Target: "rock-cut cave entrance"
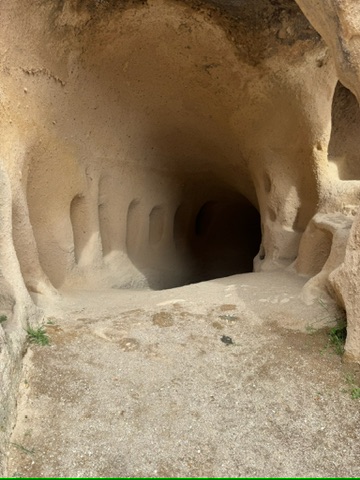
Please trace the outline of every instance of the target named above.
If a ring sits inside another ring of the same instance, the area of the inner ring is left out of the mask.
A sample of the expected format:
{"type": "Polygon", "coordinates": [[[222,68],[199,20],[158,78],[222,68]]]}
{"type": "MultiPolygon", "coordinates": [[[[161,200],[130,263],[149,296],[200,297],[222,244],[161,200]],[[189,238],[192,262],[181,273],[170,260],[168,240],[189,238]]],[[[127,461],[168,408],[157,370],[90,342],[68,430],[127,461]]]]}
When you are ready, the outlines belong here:
{"type": "Polygon", "coordinates": [[[259,251],[261,241],[259,208],[253,167],[253,124],[259,125],[251,115],[253,98],[242,85],[248,82],[249,71],[247,65],[239,62],[222,30],[215,25],[196,21],[181,8],[177,13],[160,5],[150,12],[141,8],[113,11],[106,28],[95,21],[91,31],[86,29],[86,48],[69,60],[72,66],[64,83],[44,83],[46,79],[30,75],[26,77],[27,98],[37,113],[36,118],[51,118],[38,143],[33,142],[26,175],[27,183],[26,200],[40,266],[55,288],[169,288],[253,270],[253,259],[259,251]],[[210,37],[217,48],[208,47],[210,37]],[[57,99],[49,105],[48,98],[57,99]]]}
{"type": "Polygon", "coordinates": [[[195,221],[195,234],[189,242],[198,270],[195,275],[201,280],[226,276],[233,274],[251,272],[253,268],[253,259],[258,252],[261,240],[260,221],[260,216],[257,210],[243,197],[239,193],[238,197],[231,200],[208,201],[200,208],[195,221]]]}
{"type": "Polygon", "coordinates": [[[259,250],[261,239],[260,216],[256,208],[240,193],[230,188],[212,188],[207,192],[193,186],[188,190],[184,200],[175,209],[170,209],[163,205],[157,205],[151,208],[147,207],[148,215],[144,215],[144,207],[138,199],[131,203],[128,210],[126,248],[130,260],[145,276],[151,289],[164,289],[207,280],[253,271],[253,260],[259,250]],[[140,227],[141,210],[147,225],[140,227]]]}

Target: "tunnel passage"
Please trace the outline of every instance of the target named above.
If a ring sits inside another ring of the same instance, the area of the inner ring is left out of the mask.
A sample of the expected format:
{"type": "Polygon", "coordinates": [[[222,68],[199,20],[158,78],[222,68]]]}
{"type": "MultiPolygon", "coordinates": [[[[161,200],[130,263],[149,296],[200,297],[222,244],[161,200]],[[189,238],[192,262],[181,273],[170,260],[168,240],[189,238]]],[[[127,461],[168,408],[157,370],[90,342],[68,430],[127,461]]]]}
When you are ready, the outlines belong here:
{"type": "Polygon", "coordinates": [[[174,229],[174,236],[177,249],[189,267],[189,272],[185,282],[189,283],[227,276],[234,274],[244,273],[253,271],[253,259],[259,250],[261,240],[260,215],[254,206],[239,193],[232,198],[218,198],[206,201],[198,210],[191,220],[189,229],[184,229],[184,224],[181,216],[186,216],[186,211],[180,207],[175,218],[174,229]]]}
{"type": "Polygon", "coordinates": [[[360,133],[360,117],[359,106],[355,96],[345,87],[338,81],[334,94],[332,108],[332,125],[331,136],[329,144],[329,158],[330,166],[335,176],[344,181],[360,179],[360,169],[358,141],[360,133]]]}
{"type": "MultiPolygon", "coordinates": [[[[128,257],[136,268],[143,273],[150,288],[157,289],[164,289],[231,275],[253,271],[253,259],[259,251],[261,240],[260,215],[257,210],[242,194],[231,188],[209,182],[209,188],[189,184],[185,189],[182,199],[176,207],[171,202],[171,197],[160,205],[150,205],[138,198],[129,203],[127,215],[126,249],[128,257]]],[[[169,185],[176,181],[172,178],[169,185]]]]}
{"type": "Polygon", "coordinates": [[[166,205],[151,207],[141,204],[141,200],[135,200],[129,205],[127,221],[127,253],[131,261],[145,276],[151,289],[164,289],[226,276],[253,271],[253,259],[259,251],[261,240],[260,215],[257,210],[244,196],[237,192],[223,192],[219,195],[209,194],[205,201],[202,194],[198,199],[196,193],[190,191],[175,212],[166,205]]]}

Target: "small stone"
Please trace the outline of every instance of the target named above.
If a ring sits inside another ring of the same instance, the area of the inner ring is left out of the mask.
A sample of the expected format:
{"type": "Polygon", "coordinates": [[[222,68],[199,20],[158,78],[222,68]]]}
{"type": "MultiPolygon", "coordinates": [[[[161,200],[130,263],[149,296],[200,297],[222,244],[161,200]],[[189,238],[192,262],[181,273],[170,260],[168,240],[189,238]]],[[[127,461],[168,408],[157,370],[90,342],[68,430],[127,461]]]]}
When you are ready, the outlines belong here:
{"type": "Polygon", "coordinates": [[[228,336],[223,335],[221,338],[221,341],[227,345],[233,344],[232,338],[228,336]]]}

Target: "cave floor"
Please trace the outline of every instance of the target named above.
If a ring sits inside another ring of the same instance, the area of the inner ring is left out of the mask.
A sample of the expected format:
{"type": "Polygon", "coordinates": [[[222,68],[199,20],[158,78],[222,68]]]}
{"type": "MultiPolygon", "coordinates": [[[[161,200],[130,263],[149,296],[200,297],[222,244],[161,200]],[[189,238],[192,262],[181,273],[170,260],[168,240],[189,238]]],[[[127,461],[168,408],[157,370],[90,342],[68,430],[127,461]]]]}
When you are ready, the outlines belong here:
{"type": "Polygon", "coordinates": [[[63,292],[56,302],[49,303],[39,294],[35,300],[44,309],[51,346],[30,345],[24,359],[24,372],[18,399],[18,417],[9,449],[8,475],[34,477],[72,476],[79,477],[143,477],[306,476],[360,476],[360,399],[352,399],[351,391],[360,381],[359,367],[344,364],[329,345],[328,327],[334,324],[335,312],[320,299],[312,306],[305,306],[299,299],[299,291],[306,280],[287,273],[255,273],[234,276],[169,290],[157,291],[118,290],[63,292]]]}

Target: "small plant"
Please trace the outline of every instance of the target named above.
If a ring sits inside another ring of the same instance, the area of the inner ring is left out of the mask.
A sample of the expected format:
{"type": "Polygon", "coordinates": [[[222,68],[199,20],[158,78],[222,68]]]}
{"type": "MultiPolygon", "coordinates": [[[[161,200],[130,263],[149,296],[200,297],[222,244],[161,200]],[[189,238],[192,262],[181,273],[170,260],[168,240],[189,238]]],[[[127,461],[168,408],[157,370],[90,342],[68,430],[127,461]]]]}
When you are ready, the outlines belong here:
{"type": "Polygon", "coordinates": [[[336,325],[329,331],[329,338],[327,344],[320,353],[323,355],[330,346],[337,354],[342,355],[344,352],[344,348],[346,337],[346,312],[338,307],[332,307],[328,305],[320,298],[318,302],[326,313],[323,317],[319,318],[306,326],[306,330],[309,335],[311,335],[323,328],[332,325],[336,325]]]}
{"type": "Polygon", "coordinates": [[[346,326],[345,324],[341,324],[337,326],[332,328],[329,333],[329,342],[331,346],[332,346],[336,354],[341,355],[344,353],[344,350],[347,333],[346,326]]]}
{"type": "Polygon", "coordinates": [[[44,328],[45,327],[39,326],[41,327],[35,328],[30,327],[26,330],[27,332],[29,341],[38,345],[43,345],[41,346],[49,345],[50,341],[50,340],[44,328]]]}
{"type": "Polygon", "coordinates": [[[350,392],[348,389],[347,392],[350,393],[352,399],[360,399],[360,387],[356,385],[356,379],[354,374],[350,373],[348,373],[345,378],[346,382],[350,385],[351,389],[350,392]]]}
{"type": "Polygon", "coordinates": [[[6,319],[8,319],[6,315],[0,315],[0,324],[6,321],[8,320],[6,319]]]}
{"type": "Polygon", "coordinates": [[[360,397],[360,387],[353,387],[351,391],[351,395],[352,399],[359,399],[360,397]]]}
{"type": "MultiPolygon", "coordinates": [[[[326,346],[321,352],[322,355],[330,346],[334,352],[339,355],[344,355],[346,336],[347,336],[346,319],[346,312],[338,309],[333,320],[336,322],[336,326],[330,329],[328,341],[326,346]]],[[[326,304],[319,298],[319,303],[328,313],[324,319],[332,320],[334,313],[330,311],[326,304]]]]}

